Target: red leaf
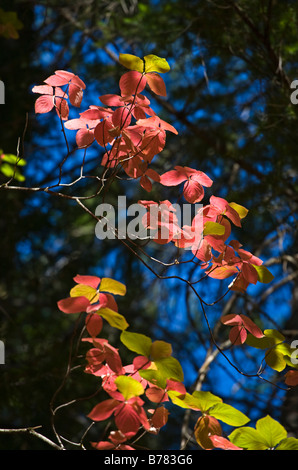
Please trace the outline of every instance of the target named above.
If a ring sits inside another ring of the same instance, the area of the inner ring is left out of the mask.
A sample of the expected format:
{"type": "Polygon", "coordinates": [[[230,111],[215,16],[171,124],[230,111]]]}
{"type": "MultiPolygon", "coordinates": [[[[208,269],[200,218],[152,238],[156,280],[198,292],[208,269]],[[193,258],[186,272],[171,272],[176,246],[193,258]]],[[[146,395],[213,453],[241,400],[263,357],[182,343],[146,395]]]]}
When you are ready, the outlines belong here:
{"type": "Polygon", "coordinates": [[[54,94],[53,87],[48,85],[41,85],[39,86],[34,86],[32,90],[32,92],[41,94],[52,95],[54,94]]]}
{"type": "Polygon", "coordinates": [[[163,78],[158,74],[153,72],[151,73],[146,74],[146,78],[148,85],[153,92],[158,95],[166,97],[167,96],[166,87],[163,78]]]}
{"type": "Polygon", "coordinates": [[[59,117],[61,117],[62,120],[67,120],[69,115],[69,107],[67,102],[65,99],[58,97],[55,98],[55,103],[56,111],[59,117]]]}
{"type": "Polygon", "coordinates": [[[101,280],[99,277],[90,275],[76,275],[73,279],[76,283],[81,284],[87,285],[94,288],[95,289],[97,289],[101,281],[101,280]]]}
{"type": "Polygon", "coordinates": [[[131,71],[122,75],[119,82],[119,86],[121,91],[121,95],[124,96],[128,96],[133,95],[137,93],[141,93],[144,89],[146,85],[146,79],[142,73],[135,71],[131,71]]]}
{"type": "Polygon", "coordinates": [[[296,370],[289,370],[285,375],[285,383],[290,386],[297,386],[298,384],[298,371],[296,370]]]}
{"type": "Polygon", "coordinates": [[[97,450],[110,450],[115,449],[116,445],[111,442],[107,441],[101,441],[101,442],[94,443],[96,442],[91,442],[92,447],[96,449],[97,450]]]}
{"type": "Polygon", "coordinates": [[[174,169],[167,172],[160,176],[160,183],[165,186],[174,186],[178,185],[186,180],[186,176],[185,174],[174,169]]]}
{"type": "Polygon", "coordinates": [[[140,426],[140,420],[139,415],[137,411],[132,404],[123,404],[115,413],[115,422],[118,429],[125,433],[131,432],[135,433],[139,430],[140,426]]]}
{"type": "Polygon", "coordinates": [[[59,75],[55,74],[56,75],[52,75],[45,80],[44,81],[47,85],[54,86],[62,86],[68,83],[69,81],[69,79],[59,75]]]}
{"type": "Polygon", "coordinates": [[[120,96],[113,94],[107,94],[99,97],[100,100],[104,105],[117,107],[118,106],[123,106],[123,100],[120,96]]]}
{"type": "Polygon", "coordinates": [[[243,449],[238,447],[231,442],[227,439],[223,437],[215,435],[210,435],[209,439],[212,441],[214,448],[218,448],[226,450],[243,450],[243,449]]]}
{"type": "Polygon", "coordinates": [[[86,322],[86,328],[91,337],[96,337],[101,332],[103,324],[103,321],[101,316],[97,314],[93,314],[91,313],[86,316],[85,324],[86,322]]]}
{"type": "Polygon", "coordinates": [[[85,297],[83,296],[80,296],[76,297],[71,297],[64,299],[61,300],[57,303],[58,307],[62,312],[67,313],[79,313],[85,311],[90,304],[89,300],[85,297]]]}
{"type": "Polygon", "coordinates": [[[71,83],[69,87],[69,99],[71,104],[76,107],[80,107],[83,96],[83,92],[82,89],[75,85],[71,83]]]}
{"type": "Polygon", "coordinates": [[[52,110],[54,106],[54,97],[50,95],[42,95],[36,100],[35,105],[35,113],[46,113],[52,110]]]}
{"type": "Polygon", "coordinates": [[[201,184],[200,184],[196,181],[191,179],[185,183],[183,190],[183,194],[186,200],[190,203],[194,203],[198,202],[202,200],[204,196],[204,190],[201,184]]]}
{"type": "Polygon", "coordinates": [[[233,345],[238,345],[242,344],[246,341],[247,335],[247,333],[244,327],[240,325],[237,325],[232,328],[229,335],[230,340],[233,345]]]}
{"type": "Polygon", "coordinates": [[[164,401],[168,401],[168,398],[166,392],[162,388],[155,386],[149,386],[151,387],[147,388],[145,393],[146,395],[149,400],[155,403],[160,403],[164,401]]]}
{"type": "Polygon", "coordinates": [[[104,346],[105,355],[105,359],[110,368],[118,375],[122,373],[123,369],[121,359],[119,354],[116,348],[112,347],[108,342],[104,346]]]}
{"type": "Polygon", "coordinates": [[[242,270],[241,268],[244,277],[249,283],[256,284],[258,280],[258,274],[256,270],[251,264],[244,262],[242,265],[242,270]]]}
{"type": "Polygon", "coordinates": [[[114,137],[108,132],[115,127],[113,126],[112,122],[108,119],[104,119],[104,120],[97,124],[94,130],[94,136],[96,140],[99,144],[100,146],[105,147],[106,145],[114,140],[114,137]]]}
{"type": "Polygon", "coordinates": [[[94,139],[94,132],[91,130],[85,127],[86,128],[79,129],[77,133],[76,134],[76,141],[78,148],[85,148],[89,146],[93,143],[94,139]]]}
{"type": "Polygon", "coordinates": [[[91,411],[88,415],[89,418],[94,421],[101,421],[106,419],[110,417],[113,413],[119,404],[119,401],[114,399],[107,399],[96,405],[91,411]]]}
{"type": "Polygon", "coordinates": [[[165,407],[161,406],[155,410],[153,415],[150,419],[151,425],[158,429],[159,429],[165,425],[167,423],[168,419],[169,412],[165,407]]]}

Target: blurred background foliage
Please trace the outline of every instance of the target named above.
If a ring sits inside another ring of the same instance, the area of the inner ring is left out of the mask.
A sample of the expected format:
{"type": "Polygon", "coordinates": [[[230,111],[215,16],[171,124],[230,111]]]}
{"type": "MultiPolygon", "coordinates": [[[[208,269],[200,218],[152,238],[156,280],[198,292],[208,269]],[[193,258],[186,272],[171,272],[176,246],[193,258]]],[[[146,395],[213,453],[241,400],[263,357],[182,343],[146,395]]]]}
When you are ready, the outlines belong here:
{"type": "MultiPolygon", "coordinates": [[[[5,104],[0,107],[1,132],[0,147],[6,154],[18,154],[28,162],[23,171],[26,186],[46,186],[57,182],[59,163],[67,152],[56,113],[35,116],[32,88],[58,69],[69,70],[79,75],[87,85],[82,108],[99,103],[98,96],[108,93],[118,93],[118,81],[123,71],[117,60],[120,52],[142,56],[152,53],[168,60],[172,70],[165,77],[168,93],[166,100],[147,94],[159,116],[178,128],[179,136],[168,134],[166,147],[153,166],[160,173],[177,165],[192,166],[205,172],[215,181],[211,191],[206,191],[206,202],[211,193],[239,203],[250,209],[241,231],[234,233],[244,247],[263,259],[275,276],[274,283],[250,288],[245,295],[231,294],[205,311],[211,326],[216,326],[221,313],[242,313],[250,315],[262,328],[278,328],[290,342],[298,336],[297,169],[297,127],[298,107],[291,103],[291,82],[298,78],[297,2],[270,0],[209,0],[197,1],[79,0],[75,2],[23,0],[2,0],[0,16],[1,79],[5,85],[5,104]]],[[[42,425],[42,433],[53,439],[50,403],[66,372],[75,321],[57,310],[57,301],[67,296],[76,273],[112,277],[126,283],[128,294],[118,305],[133,329],[172,343],[174,354],[184,366],[186,386],[191,387],[195,382],[212,341],[198,299],[177,279],[158,281],[129,250],[114,241],[98,241],[95,236],[95,222],[76,205],[67,200],[37,192],[1,190],[0,311],[0,338],[5,344],[5,365],[1,365],[1,396],[0,429],[42,425]]],[[[298,437],[297,396],[295,390],[285,393],[283,382],[268,370],[268,377],[276,386],[240,375],[219,353],[202,379],[202,389],[211,391],[256,419],[267,413],[281,421],[292,435],[298,437]]],[[[79,441],[90,422],[86,417],[96,398],[59,409],[55,422],[59,433],[69,440],[79,441]]],[[[75,369],[54,402],[55,406],[93,394],[98,382],[83,373],[85,347],[81,347],[75,369]]],[[[171,410],[171,420],[160,437],[145,440],[143,444],[163,448],[179,445],[183,413],[171,410]]],[[[47,445],[30,436],[4,434],[0,441],[0,449],[45,449],[47,445]]],[[[248,373],[258,370],[262,358],[244,347],[227,352],[235,364],[248,373]]],[[[136,185],[131,185],[127,194],[132,203],[141,199],[177,199],[176,188],[164,193],[158,184],[149,196],[136,185]]],[[[225,292],[226,284],[210,280],[201,284],[198,290],[207,302],[212,302],[225,292]]],[[[93,145],[87,152],[86,167],[91,174],[99,175],[100,149],[93,145]]],[[[180,265],[165,272],[193,280],[199,278],[199,272],[180,265]]],[[[78,152],[67,164],[67,176],[73,180],[78,173],[82,155],[78,152]]],[[[155,246],[149,251],[154,257],[169,260],[173,251],[155,246]]],[[[125,185],[119,182],[111,188],[110,201],[116,202],[118,194],[125,194],[125,185]]],[[[104,427],[97,426],[89,432],[87,441],[100,439],[104,427]]],[[[216,327],[215,336],[219,344],[227,339],[227,329],[216,327]]],[[[87,196],[93,190],[87,185],[68,189],[87,196]]],[[[110,331],[109,339],[117,344],[117,333],[110,331]]],[[[93,199],[88,206],[92,211],[100,201],[93,199]]],[[[165,274],[163,266],[153,265],[159,274],[165,274]]],[[[74,133],[67,133],[70,142],[74,142],[74,133]]],[[[0,173],[0,184],[7,180],[0,173]]]]}

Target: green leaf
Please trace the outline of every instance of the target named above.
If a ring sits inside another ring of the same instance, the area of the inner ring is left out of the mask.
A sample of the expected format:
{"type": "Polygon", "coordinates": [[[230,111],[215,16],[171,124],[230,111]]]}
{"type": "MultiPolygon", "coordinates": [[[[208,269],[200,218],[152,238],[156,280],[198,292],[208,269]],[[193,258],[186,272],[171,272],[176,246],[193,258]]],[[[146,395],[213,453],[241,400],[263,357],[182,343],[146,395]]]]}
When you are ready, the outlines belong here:
{"type": "Polygon", "coordinates": [[[167,379],[172,379],[181,382],[183,381],[184,377],[182,368],[178,360],[172,357],[164,357],[166,358],[162,358],[155,361],[154,362],[159,372],[167,379]]]}
{"type": "Polygon", "coordinates": [[[222,225],[216,222],[213,222],[209,221],[204,224],[203,235],[220,235],[218,236],[224,235],[225,231],[225,227],[222,225]]]}
{"type": "Polygon", "coordinates": [[[126,294],[126,286],[122,283],[113,279],[109,278],[102,278],[100,284],[99,291],[102,292],[107,292],[116,295],[120,295],[122,296],[126,294]]]}
{"type": "Polygon", "coordinates": [[[124,330],[129,326],[124,316],[113,310],[108,308],[102,308],[97,311],[97,312],[100,316],[106,320],[112,327],[122,330],[124,330]]]}
{"type": "Polygon", "coordinates": [[[150,354],[150,358],[154,361],[155,361],[162,358],[171,356],[172,352],[172,348],[171,344],[163,341],[154,341],[152,344],[150,354]]]}
{"type": "Polygon", "coordinates": [[[130,350],[135,352],[138,354],[148,357],[150,356],[152,341],[150,338],[142,334],[129,332],[127,331],[123,331],[120,336],[120,339],[123,344],[130,350]]]}
{"type": "Polygon", "coordinates": [[[138,57],[134,55],[130,54],[121,54],[120,52],[119,57],[119,62],[125,67],[131,70],[134,70],[143,73],[144,69],[144,61],[138,57]]]}
{"type": "MultiPolygon", "coordinates": [[[[20,166],[24,166],[27,164],[26,160],[23,159],[12,154],[2,154],[1,156],[1,160],[11,164],[14,165],[20,166]]],[[[1,154],[1,150],[0,152],[1,154]]]]}
{"type": "Polygon", "coordinates": [[[248,334],[246,342],[247,345],[260,349],[266,349],[271,348],[278,344],[282,343],[285,339],[283,335],[280,334],[277,330],[271,329],[267,329],[265,330],[264,331],[264,337],[260,338],[257,338],[250,334],[248,334]]]}
{"type": "Polygon", "coordinates": [[[143,369],[138,371],[140,376],[154,385],[163,389],[165,389],[167,380],[160,371],[153,369],[147,368],[149,369],[143,369]]]}
{"type": "Polygon", "coordinates": [[[268,351],[265,356],[266,363],[274,370],[281,372],[286,366],[286,362],[284,358],[284,354],[279,352],[275,348],[268,351]]]}
{"type": "Polygon", "coordinates": [[[212,416],[232,426],[242,426],[250,421],[248,417],[240,411],[233,407],[227,404],[221,403],[217,403],[208,411],[208,415],[212,416]]]}
{"type": "Polygon", "coordinates": [[[264,283],[270,283],[274,278],[274,277],[268,269],[263,265],[258,266],[252,264],[252,266],[256,269],[258,276],[258,278],[259,282],[264,283]]]}
{"type": "Polygon", "coordinates": [[[170,67],[166,59],[158,57],[158,56],[151,54],[150,55],[146,55],[144,58],[145,64],[145,73],[153,72],[164,73],[168,72],[170,69],[170,67]]]}
{"type": "Polygon", "coordinates": [[[283,440],[287,437],[287,433],[284,427],[279,423],[268,415],[267,416],[258,420],[256,424],[256,429],[247,427],[240,428],[232,432],[229,437],[232,443],[248,450],[261,450],[272,449],[278,445],[283,440]]]}
{"type": "Polygon", "coordinates": [[[21,174],[17,168],[13,167],[10,164],[6,163],[2,163],[2,165],[0,160],[0,170],[5,176],[9,178],[13,178],[18,181],[24,181],[25,179],[25,177],[21,174]]]}
{"type": "Polygon", "coordinates": [[[202,391],[194,391],[192,395],[192,403],[196,408],[201,410],[203,412],[208,412],[208,410],[216,404],[221,403],[222,403],[222,399],[219,397],[212,394],[211,392],[207,391],[208,392],[202,391]]]}
{"type": "Polygon", "coordinates": [[[264,331],[264,335],[268,338],[272,339],[275,345],[276,343],[276,345],[280,344],[285,341],[285,337],[277,330],[273,329],[267,329],[265,330],[264,331]]]}
{"type": "Polygon", "coordinates": [[[239,447],[249,450],[264,450],[268,449],[268,445],[267,441],[263,437],[256,429],[248,427],[243,427],[235,430],[229,435],[229,440],[234,444],[239,447]]]}
{"type": "Polygon", "coordinates": [[[256,424],[256,429],[260,435],[262,435],[264,439],[266,439],[269,448],[274,448],[279,442],[287,437],[287,432],[283,426],[277,421],[268,415],[267,416],[258,420],[256,424]]]}
{"type": "Polygon", "coordinates": [[[83,296],[87,298],[91,303],[94,303],[98,301],[99,297],[99,295],[96,289],[90,286],[83,284],[77,284],[71,289],[70,294],[71,297],[78,297],[83,296]]]}
{"type": "Polygon", "coordinates": [[[191,398],[191,395],[187,394],[186,395],[182,395],[178,392],[173,390],[169,390],[168,393],[168,395],[171,400],[175,405],[180,407],[184,409],[188,409],[191,408],[187,399],[187,398],[191,398]]]}
{"type": "Polygon", "coordinates": [[[133,378],[128,376],[119,376],[115,379],[115,383],[120,393],[124,396],[125,400],[129,400],[130,398],[138,396],[143,394],[144,393],[144,389],[140,382],[133,378]]]}
{"type": "Polygon", "coordinates": [[[276,450],[298,450],[298,439],[291,437],[290,438],[286,438],[281,441],[275,449],[276,450]]]}
{"type": "Polygon", "coordinates": [[[229,206],[235,210],[237,210],[236,211],[241,219],[245,218],[249,211],[244,207],[236,203],[232,202],[228,204],[230,205],[229,206]]]}

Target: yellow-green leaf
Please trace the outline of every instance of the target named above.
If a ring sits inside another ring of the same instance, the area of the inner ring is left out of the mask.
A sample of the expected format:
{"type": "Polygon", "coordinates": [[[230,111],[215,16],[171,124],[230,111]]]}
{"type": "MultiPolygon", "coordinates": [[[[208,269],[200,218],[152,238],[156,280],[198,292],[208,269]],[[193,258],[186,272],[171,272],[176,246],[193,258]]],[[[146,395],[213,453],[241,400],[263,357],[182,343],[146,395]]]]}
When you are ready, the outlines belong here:
{"type": "Polygon", "coordinates": [[[276,348],[274,348],[266,352],[265,358],[266,362],[272,369],[277,371],[280,372],[286,367],[286,362],[284,358],[284,355],[276,350],[276,348]]]}
{"type": "Polygon", "coordinates": [[[91,303],[94,303],[98,301],[99,297],[99,295],[96,289],[90,286],[82,284],[78,284],[72,288],[70,292],[70,296],[73,297],[78,297],[83,296],[87,298],[91,303]]]}
{"type": "Polygon", "coordinates": [[[150,338],[142,334],[125,331],[123,331],[120,336],[120,339],[123,344],[130,350],[144,356],[149,357],[150,355],[151,348],[152,342],[150,338]]]}
{"type": "Polygon", "coordinates": [[[166,357],[171,356],[172,352],[172,348],[171,344],[163,341],[157,341],[153,342],[151,347],[150,356],[153,361],[155,361],[164,357],[166,357]]]}
{"type": "Polygon", "coordinates": [[[122,296],[126,294],[126,286],[122,283],[113,279],[109,278],[102,278],[100,283],[99,290],[101,292],[107,292],[116,295],[122,295],[122,296]]]}
{"type": "Polygon", "coordinates": [[[231,202],[230,204],[229,202],[229,206],[235,210],[237,210],[236,211],[241,219],[245,218],[249,211],[245,207],[233,202],[231,202]]]}
{"type": "Polygon", "coordinates": [[[196,408],[201,410],[202,412],[206,412],[214,405],[222,402],[222,399],[208,391],[194,391],[192,395],[192,401],[188,403],[196,408]]]}
{"type": "Polygon", "coordinates": [[[209,221],[204,224],[203,234],[206,235],[220,235],[218,236],[224,235],[225,231],[225,227],[222,225],[216,222],[213,222],[209,221]]]}
{"type": "Polygon", "coordinates": [[[119,376],[115,379],[115,383],[120,393],[124,396],[125,400],[129,400],[130,398],[138,396],[143,394],[144,393],[144,389],[140,382],[133,378],[128,376],[119,376]]]}
{"type": "Polygon", "coordinates": [[[163,376],[168,379],[172,379],[181,382],[183,381],[184,377],[182,368],[178,360],[172,357],[164,357],[153,362],[156,366],[158,371],[160,371],[163,376]]]}
{"type": "Polygon", "coordinates": [[[184,395],[181,395],[181,393],[174,390],[169,390],[168,393],[168,395],[172,402],[176,405],[182,408],[186,409],[190,409],[192,407],[190,407],[187,399],[185,398],[190,397],[192,396],[188,394],[184,395]]]}
{"type": "Polygon", "coordinates": [[[250,421],[248,417],[240,411],[230,405],[223,403],[217,403],[208,411],[208,415],[212,416],[219,420],[224,422],[232,426],[242,426],[250,421]]]}
{"type": "Polygon", "coordinates": [[[131,70],[134,70],[143,73],[144,69],[144,61],[138,57],[134,55],[130,54],[121,54],[120,52],[119,57],[119,62],[125,67],[131,70]]]}
{"type": "Polygon", "coordinates": [[[256,269],[258,276],[258,278],[259,282],[264,283],[270,283],[274,278],[274,277],[270,271],[263,265],[258,266],[256,265],[251,265],[256,269]]]}
{"type": "Polygon", "coordinates": [[[165,73],[169,71],[170,67],[166,59],[158,57],[158,56],[151,54],[150,55],[146,55],[144,58],[145,64],[145,72],[147,73],[152,72],[165,73]]]}
{"type": "Polygon", "coordinates": [[[108,308],[102,308],[97,311],[97,312],[100,316],[106,320],[112,327],[122,330],[124,330],[129,326],[124,316],[108,308]]]}
{"type": "Polygon", "coordinates": [[[287,437],[287,432],[285,428],[277,421],[268,415],[263,418],[259,419],[256,424],[256,429],[263,437],[268,443],[268,447],[271,448],[275,447],[279,442],[287,437]]]}

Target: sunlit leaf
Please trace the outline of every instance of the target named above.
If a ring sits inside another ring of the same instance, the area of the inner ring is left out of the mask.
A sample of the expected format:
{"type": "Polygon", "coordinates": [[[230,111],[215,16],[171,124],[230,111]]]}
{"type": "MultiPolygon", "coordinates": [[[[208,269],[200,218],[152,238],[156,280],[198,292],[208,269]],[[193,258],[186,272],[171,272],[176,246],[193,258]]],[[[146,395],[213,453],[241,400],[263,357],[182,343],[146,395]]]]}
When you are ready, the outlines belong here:
{"type": "Polygon", "coordinates": [[[130,54],[126,54],[120,53],[119,56],[119,62],[125,67],[131,70],[134,70],[143,73],[144,69],[144,61],[138,57],[134,55],[130,54]]]}
{"type": "Polygon", "coordinates": [[[145,72],[147,73],[152,72],[165,73],[169,71],[170,67],[166,59],[158,57],[158,56],[151,54],[150,55],[146,55],[144,58],[145,64],[145,72]]]}
{"type": "Polygon", "coordinates": [[[150,358],[154,361],[155,361],[164,357],[166,357],[171,356],[172,352],[172,348],[171,344],[163,341],[154,341],[152,344],[150,352],[150,358]]]}
{"type": "Polygon", "coordinates": [[[106,320],[112,327],[122,330],[124,330],[129,326],[124,316],[114,311],[109,308],[102,308],[97,311],[97,312],[100,316],[106,320]]]}
{"type": "Polygon", "coordinates": [[[209,221],[204,224],[203,234],[206,235],[224,235],[225,231],[225,227],[222,225],[216,222],[213,222],[209,221]]]}
{"type": "Polygon", "coordinates": [[[257,266],[258,265],[254,265],[252,266],[256,269],[258,276],[258,278],[259,282],[264,283],[270,283],[274,278],[274,277],[268,269],[263,265],[257,266]]]}
{"type": "Polygon", "coordinates": [[[140,382],[135,379],[131,377],[122,375],[123,376],[119,376],[115,379],[115,383],[119,391],[123,396],[126,400],[128,400],[133,397],[141,395],[144,393],[144,389],[140,382]]]}
{"type": "Polygon", "coordinates": [[[121,341],[128,349],[137,353],[144,356],[149,357],[152,343],[152,340],[148,337],[142,334],[125,331],[123,331],[120,336],[121,341]]]}
{"type": "Polygon", "coordinates": [[[178,360],[172,357],[166,357],[154,361],[154,365],[155,364],[157,368],[165,378],[180,381],[182,382],[184,378],[183,371],[181,366],[178,360]]]}
{"type": "Polygon", "coordinates": [[[99,297],[97,290],[90,286],[82,284],[78,284],[72,288],[70,292],[70,296],[72,297],[76,297],[83,296],[87,298],[90,302],[90,303],[94,303],[98,301],[99,297]]]}
{"type": "Polygon", "coordinates": [[[230,205],[229,206],[235,210],[239,215],[240,219],[241,219],[245,218],[249,211],[244,207],[236,203],[232,202],[228,204],[230,205]]]}
{"type": "Polygon", "coordinates": [[[242,426],[250,421],[248,417],[240,411],[230,405],[223,403],[216,403],[210,410],[209,408],[208,414],[232,426],[242,426]]]}
{"type": "Polygon", "coordinates": [[[100,292],[107,292],[116,295],[120,295],[122,296],[126,294],[126,286],[122,283],[113,279],[109,278],[102,278],[101,281],[99,289],[100,292]]]}

